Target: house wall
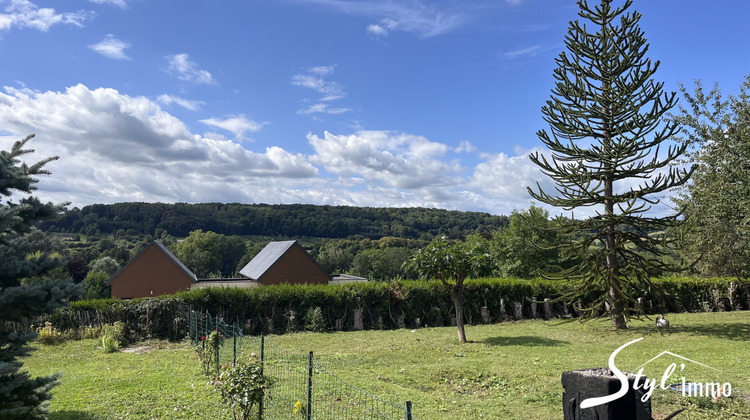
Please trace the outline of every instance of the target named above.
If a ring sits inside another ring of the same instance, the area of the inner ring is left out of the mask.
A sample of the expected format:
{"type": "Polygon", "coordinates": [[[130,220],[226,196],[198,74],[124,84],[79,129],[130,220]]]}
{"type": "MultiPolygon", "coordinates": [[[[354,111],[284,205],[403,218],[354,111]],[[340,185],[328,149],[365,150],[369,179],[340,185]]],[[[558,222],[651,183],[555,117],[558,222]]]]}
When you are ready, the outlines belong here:
{"type": "Polygon", "coordinates": [[[269,285],[286,283],[293,284],[299,284],[303,283],[312,284],[328,284],[330,277],[301,247],[299,244],[295,244],[270,268],[263,274],[259,280],[261,285],[269,285]]]}
{"type": "Polygon", "coordinates": [[[152,244],[116,276],[110,283],[113,298],[132,298],[156,296],[175,293],[179,291],[190,289],[193,283],[192,279],[155,245],[152,244]]]}

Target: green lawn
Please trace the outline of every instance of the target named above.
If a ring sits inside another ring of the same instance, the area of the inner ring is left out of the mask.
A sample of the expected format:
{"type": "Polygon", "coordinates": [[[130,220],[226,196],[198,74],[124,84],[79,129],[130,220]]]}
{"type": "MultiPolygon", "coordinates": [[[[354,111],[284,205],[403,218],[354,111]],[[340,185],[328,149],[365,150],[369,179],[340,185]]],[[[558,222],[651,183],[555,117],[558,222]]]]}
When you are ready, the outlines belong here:
{"type": "MultiPolygon", "coordinates": [[[[672,330],[662,337],[651,323],[634,321],[628,331],[612,331],[604,321],[551,326],[537,320],[468,327],[467,336],[471,343],[457,345],[455,328],[429,328],[413,330],[348,332],[327,334],[303,333],[268,337],[269,341],[293,353],[305,354],[313,349],[317,363],[347,382],[395,404],[412,400],[415,416],[420,419],[519,418],[562,418],[560,375],[562,371],[604,366],[613,350],[634,339],[646,337],[623,350],[617,357],[617,367],[637,372],[637,367],[666,350],[720,370],[716,371],[687,362],[684,372],[679,371],[680,359],[665,355],[646,365],[643,373],[659,380],[669,363],[676,362],[679,367],[668,382],[677,384],[684,375],[690,382],[731,382],[733,398],[715,403],[708,398],[687,398],[674,391],[657,389],[652,398],[654,418],[659,419],[679,408],[688,408],[677,419],[750,418],[750,311],[721,313],[669,314],[672,330]]],[[[140,354],[119,353],[106,355],[95,350],[95,341],[89,340],[42,348],[26,361],[27,368],[35,375],[63,371],[62,385],[55,388],[52,409],[55,418],[195,418],[232,418],[228,412],[223,412],[218,399],[199,372],[196,356],[188,344],[160,344],[151,352],[140,354]]],[[[249,338],[239,346],[245,352],[256,351],[257,339],[249,338]]]]}

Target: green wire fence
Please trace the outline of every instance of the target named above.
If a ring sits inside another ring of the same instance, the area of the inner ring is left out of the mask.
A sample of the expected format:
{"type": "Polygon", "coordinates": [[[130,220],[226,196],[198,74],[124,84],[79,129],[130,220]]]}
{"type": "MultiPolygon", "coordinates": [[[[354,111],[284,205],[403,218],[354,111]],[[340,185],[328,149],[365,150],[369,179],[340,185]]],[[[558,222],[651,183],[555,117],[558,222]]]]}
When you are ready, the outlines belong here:
{"type": "Polygon", "coordinates": [[[258,337],[244,336],[240,327],[236,323],[231,325],[225,323],[221,318],[212,316],[206,312],[198,312],[186,305],[182,310],[186,321],[188,336],[195,345],[202,345],[203,339],[215,330],[224,336],[224,342],[220,348],[216,363],[217,374],[221,363],[236,363],[238,355],[254,353],[259,356],[263,364],[264,373],[276,381],[259,408],[259,417],[277,418],[286,417],[293,413],[308,420],[315,419],[379,419],[410,420],[414,419],[411,402],[407,400],[404,405],[392,404],[348,383],[316,363],[312,350],[307,354],[294,354],[271,342],[263,336],[258,337]]]}

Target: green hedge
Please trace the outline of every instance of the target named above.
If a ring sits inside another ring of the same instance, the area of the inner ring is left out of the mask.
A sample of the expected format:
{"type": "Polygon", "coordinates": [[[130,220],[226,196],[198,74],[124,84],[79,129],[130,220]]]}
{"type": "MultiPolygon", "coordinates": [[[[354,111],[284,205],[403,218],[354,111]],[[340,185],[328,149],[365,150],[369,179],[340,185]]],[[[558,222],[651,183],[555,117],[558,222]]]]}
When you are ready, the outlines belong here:
{"type": "MultiPolygon", "coordinates": [[[[400,281],[388,283],[362,283],[347,285],[292,285],[269,286],[250,289],[205,288],[169,296],[125,301],[109,299],[76,302],[53,318],[53,324],[61,330],[118,321],[125,322],[129,336],[133,339],[152,337],[180,338],[184,331],[183,318],[180,313],[185,303],[193,306],[195,310],[208,312],[221,317],[228,323],[237,322],[247,334],[280,333],[303,330],[306,313],[319,306],[325,318],[327,329],[332,330],[339,326],[346,330],[354,329],[355,311],[361,310],[363,329],[451,325],[453,306],[451,299],[439,281],[400,281]]],[[[542,280],[494,279],[479,279],[466,282],[465,310],[468,323],[483,323],[482,306],[492,322],[514,319],[513,302],[521,302],[523,310],[522,318],[532,317],[544,315],[542,300],[552,299],[551,307],[554,317],[577,316],[572,306],[555,301],[567,287],[567,283],[542,280]]],[[[651,290],[639,290],[634,296],[643,297],[646,313],[750,309],[748,289],[740,285],[730,293],[730,284],[737,280],[722,278],[674,278],[656,279],[651,290]]],[[[581,300],[583,304],[601,291],[593,291],[581,300]]]]}

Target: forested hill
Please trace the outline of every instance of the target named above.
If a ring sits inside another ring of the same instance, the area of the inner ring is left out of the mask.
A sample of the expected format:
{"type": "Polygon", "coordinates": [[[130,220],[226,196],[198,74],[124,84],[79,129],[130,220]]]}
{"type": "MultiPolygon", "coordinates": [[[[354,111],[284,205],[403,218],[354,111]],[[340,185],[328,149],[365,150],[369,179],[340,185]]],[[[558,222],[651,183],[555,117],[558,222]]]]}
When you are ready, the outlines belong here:
{"type": "Polygon", "coordinates": [[[277,237],[366,238],[376,239],[386,236],[429,239],[437,235],[445,235],[449,237],[461,237],[472,233],[493,231],[508,224],[508,217],[491,215],[486,213],[453,211],[423,208],[381,208],[307,205],[303,204],[284,205],[207,203],[201,204],[119,203],[110,205],[98,204],[67,210],[59,221],[45,223],[40,226],[42,230],[93,235],[114,234],[121,229],[128,234],[146,234],[159,238],[164,231],[176,237],[187,236],[191,231],[199,229],[229,235],[253,235],[277,237]]]}

